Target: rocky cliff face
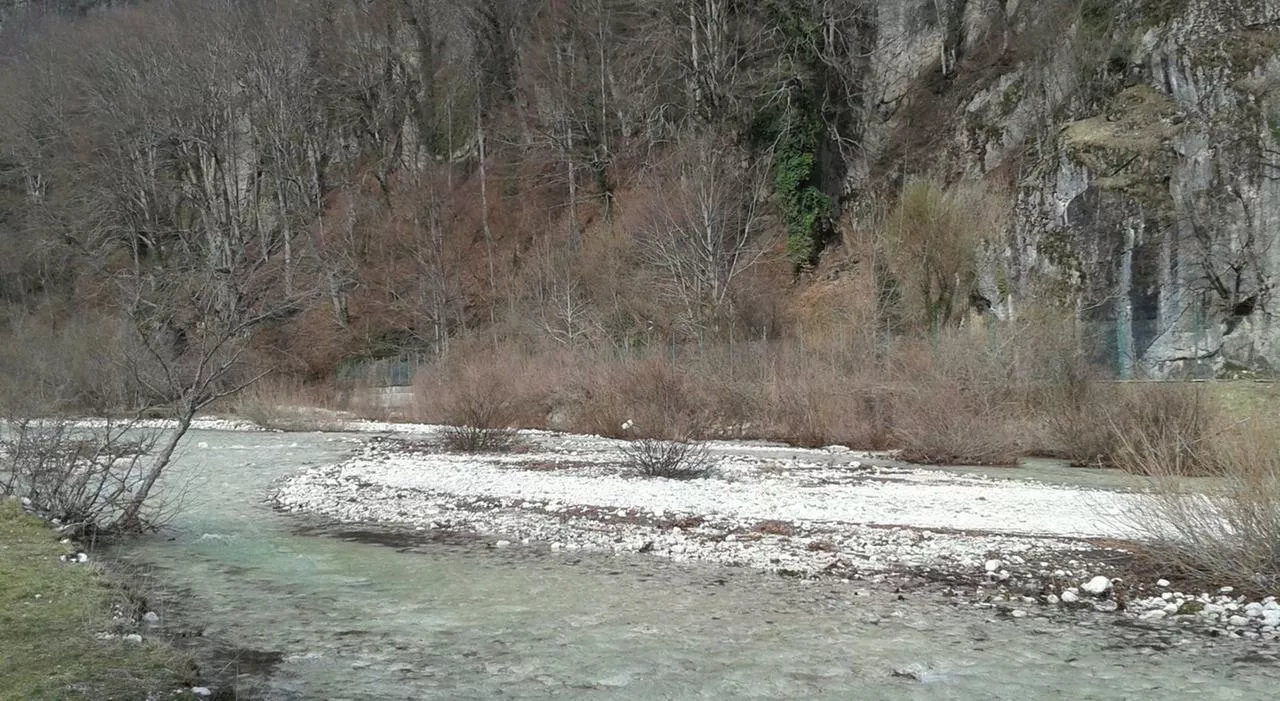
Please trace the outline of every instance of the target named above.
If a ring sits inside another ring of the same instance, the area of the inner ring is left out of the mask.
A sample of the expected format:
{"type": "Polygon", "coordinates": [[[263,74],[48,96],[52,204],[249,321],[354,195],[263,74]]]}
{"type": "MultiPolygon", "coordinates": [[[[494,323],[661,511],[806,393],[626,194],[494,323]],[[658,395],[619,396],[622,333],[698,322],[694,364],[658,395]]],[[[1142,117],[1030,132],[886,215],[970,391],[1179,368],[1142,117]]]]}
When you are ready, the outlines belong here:
{"type": "Polygon", "coordinates": [[[945,169],[949,178],[963,174],[1000,180],[1017,192],[1014,223],[985,278],[986,292],[1005,316],[1045,298],[1074,303],[1083,341],[1121,373],[1209,375],[1242,370],[1268,371],[1280,368],[1280,327],[1275,318],[1274,280],[1280,265],[1280,4],[1272,0],[897,0],[877,5],[877,57],[869,79],[880,113],[867,134],[867,161],[850,169],[853,192],[885,177],[945,169]]]}

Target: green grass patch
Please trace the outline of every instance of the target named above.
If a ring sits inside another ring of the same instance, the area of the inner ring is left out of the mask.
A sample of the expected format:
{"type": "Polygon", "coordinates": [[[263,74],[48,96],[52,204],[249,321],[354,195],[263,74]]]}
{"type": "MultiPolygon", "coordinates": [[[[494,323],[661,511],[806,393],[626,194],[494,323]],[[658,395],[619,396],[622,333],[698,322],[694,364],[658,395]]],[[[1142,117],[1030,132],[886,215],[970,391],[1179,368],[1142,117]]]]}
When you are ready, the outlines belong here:
{"type": "Polygon", "coordinates": [[[70,551],[44,523],[23,513],[13,501],[0,501],[0,699],[139,699],[154,694],[172,698],[172,691],[191,686],[191,661],[161,640],[145,640],[142,644],[117,639],[97,640],[94,634],[112,629],[111,606],[124,598],[97,566],[60,563],[59,556],[70,551]]]}
{"type": "Polygon", "coordinates": [[[1280,420],[1280,383],[1240,380],[1238,381],[1221,381],[1205,383],[1209,396],[1219,403],[1228,422],[1241,422],[1255,419],[1276,422],[1280,420]]]}

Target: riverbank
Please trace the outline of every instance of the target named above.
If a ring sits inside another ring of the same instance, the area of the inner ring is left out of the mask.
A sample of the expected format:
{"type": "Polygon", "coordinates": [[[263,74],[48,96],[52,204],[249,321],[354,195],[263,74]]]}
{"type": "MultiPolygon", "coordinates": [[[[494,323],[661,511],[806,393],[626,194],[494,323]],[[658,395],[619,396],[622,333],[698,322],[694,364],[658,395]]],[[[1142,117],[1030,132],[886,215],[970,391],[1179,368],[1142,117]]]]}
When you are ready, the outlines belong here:
{"type": "Polygon", "coordinates": [[[63,541],[43,522],[24,513],[15,501],[0,501],[0,699],[139,699],[162,695],[166,698],[198,698],[201,687],[194,687],[192,661],[150,632],[133,617],[128,592],[71,543],[63,541]]]}
{"type": "Polygon", "coordinates": [[[900,465],[883,455],[857,454],[841,449],[806,450],[756,443],[712,442],[709,449],[715,467],[709,478],[683,481],[631,478],[622,471],[624,443],[597,437],[523,431],[521,451],[482,455],[443,452],[430,427],[415,427],[413,439],[373,439],[357,457],[337,465],[312,468],[281,483],[273,500],[282,509],[322,515],[344,523],[381,523],[417,533],[454,532],[478,535],[494,547],[635,554],[764,570],[783,576],[934,588],[951,597],[1016,618],[1090,609],[1157,625],[1271,642],[1280,637],[1280,603],[1266,595],[1247,597],[1231,588],[1201,591],[1141,562],[1122,516],[1141,495],[900,465]]]}

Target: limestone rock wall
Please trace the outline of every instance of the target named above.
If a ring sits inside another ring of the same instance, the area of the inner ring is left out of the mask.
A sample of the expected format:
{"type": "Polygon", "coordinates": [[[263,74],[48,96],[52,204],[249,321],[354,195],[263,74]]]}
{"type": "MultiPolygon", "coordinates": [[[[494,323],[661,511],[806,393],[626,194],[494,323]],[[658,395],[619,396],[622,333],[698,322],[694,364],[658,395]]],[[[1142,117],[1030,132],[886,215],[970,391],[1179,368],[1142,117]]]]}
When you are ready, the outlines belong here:
{"type": "Polygon", "coordinates": [[[1016,217],[986,279],[1001,315],[1048,301],[1073,307],[1090,348],[1122,374],[1201,374],[1280,370],[1280,325],[1274,283],[1280,265],[1280,1],[1266,0],[896,0],[880,4],[878,61],[870,79],[881,112],[868,130],[868,183],[921,175],[987,177],[1014,191],[1016,217]]]}

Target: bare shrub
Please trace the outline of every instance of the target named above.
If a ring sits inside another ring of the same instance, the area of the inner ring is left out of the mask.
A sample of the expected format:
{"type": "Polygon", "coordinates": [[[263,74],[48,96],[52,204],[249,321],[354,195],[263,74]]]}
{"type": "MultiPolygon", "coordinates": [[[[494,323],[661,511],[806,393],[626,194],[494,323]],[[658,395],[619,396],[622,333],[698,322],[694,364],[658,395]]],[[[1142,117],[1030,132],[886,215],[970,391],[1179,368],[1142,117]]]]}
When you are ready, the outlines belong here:
{"type": "Polygon", "coordinates": [[[445,426],[441,433],[442,442],[446,449],[458,452],[507,452],[519,445],[519,435],[515,429],[484,427],[462,424],[445,426]]]}
{"type": "Polygon", "coordinates": [[[1040,419],[1040,430],[1029,450],[1035,454],[1068,460],[1075,467],[1112,467],[1117,446],[1112,421],[1113,413],[1120,405],[1123,393],[1117,383],[1109,381],[1102,370],[1089,362],[1070,330],[1074,328],[1074,319],[1064,314],[1042,314],[1030,323],[1023,324],[1016,355],[1010,359],[1018,378],[1027,412],[1040,419]]]}
{"type": "Polygon", "coordinates": [[[1231,427],[1195,444],[1181,443],[1173,454],[1144,442],[1125,441],[1125,453],[1131,469],[1149,478],[1141,499],[1120,517],[1123,526],[1148,541],[1158,562],[1207,583],[1252,583],[1261,591],[1274,593],[1280,585],[1280,433],[1276,426],[1256,419],[1231,427]],[[1188,478],[1189,469],[1212,463],[1218,476],[1211,478],[1188,478]],[[1195,453],[1188,465],[1186,453],[1195,453]]]}
{"type": "Polygon", "coordinates": [[[527,350],[514,343],[493,347],[491,338],[481,343],[476,339],[458,341],[449,354],[420,369],[415,377],[413,419],[426,422],[454,424],[477,420],[500,421],[506,426],[537,428],[547,427],[550,415],[573,378],[581,373],[578,364],[591,364],[570,350],[562,348],[527,350]],[[486,407],[486,398],[497,400],[486,407]]]}
{"type": "Polygon", "coordinates": [[[1042,407],[1051,438],[1049,449],[1041,452],[1067,459],[1075,466],[1114,467],[1141,474],[1149,460],[1155,460],[1169,468],[1189,475],[1214,473],[1213,455],[1202,446],[1218,424],[1220,412],[1216,404],[1202,388],[1169,382],[1144,384],[1107,382],[1092,374],[1084,374],[1052,387],[1048,393],[1053,398],[1042,407]]]}
{"type": "Polygon", "coordinates": [[[876,450],[889,447],[892,440],[890,422],[892,418],[892,402],[885,392],[868,384],[843,378],[829,368],[818,368],[806,373],[788,374],[769,386],[771,401],[766,416],[760,417],[767,421],[767,437],[803,447],[815,448],[837,444],[857,449],[876,450]]]}
{"type": "MultiPolygon", "coordinates": [[[[539,348],[458,341],[456,354],[422,371],[417,388],[420,419],[476,428],[543,427],[627,438],[674,440],[719,436],[768,438],[811,447],[838,444],[860,449],[901,448],[908,459],[933,463],[1012,464],[1023,454],[1062,456],[1080,465],[1118,465],[1117,429],[1149,435],[1166,425],[1170,436],[1197,434],[1194,408],[1181,416],[1168,396],[1157,400],[1145,393],[1169,390],[1111,383],[1085,361],[1063,310],[1026,310],[1013,322],[998,321],[993,315],[969,316],[964,325],[921,337],[896,337],[892,342],[858,326],[836,330],[819,315],[784,339],[703,346],[664,346],[626,353],[614,348],[539,348]]],[[[831,287],[822,301],[867,294],[865,290],[831,287]]],[[[855,299],[847,316],[852,319],[864,303],[855,299]]],[[[461,444],[484,443],[479,437],[462,436],[461,444]]]]}
{"type": "Polygon", "coordinates": [[[1112,467],[1118,447],[1116,430],[1112,422],[1112,413],[1121,399],[1121,393],[1115,386],[1083,372],[1070,371],[1061,384],[1055,383],[1046,389],[1046,396],[1040,410],[1045,418],[1047,441],[1038,452],[1068,460],[1074,467],[1112,467]]]}
{"type": "Polygon", "coordinates": [[[441,435],[447,449],[465,452],[497,452],[511,450],[518,445],[518,432],[512,427],[513,409],[507,381],[495,368],[468,364],[457,368],[457,374],[436,399],[446,425],[441,435]]]}
{"type": "Polygon", "coordinates": [[[704,478],[710,474],[713,466],[704,444],[688,440],[667,440],[644,438],[633,442],[623,449],[627,468],[634,474],[644,477],[652,477],[682,480],[704,478]]]}
{"type": "Polygon", "coordinates": [[[586,370],[572,389],[573,425],[583,430],[610,437],[647,438],[705,437],[713,421],[706,397],[701,396],[693,374],[679,367],[668,358],[650,356],[638,359],[609,361],[586,370]]]}
{"type": "Polygon", "coordinates": [[[1220,473],[1213,437],[1219,423],[1219,413],[1203,388],[1172,383],[1126,386],[1118,406],[1108,413],[1117,449],[1110,461],[1117,467],[1138,474],[1152,474],[1211,475],[1220,473]]]}
{"type": "Polygon", "coordinates": [[[1008,420],[1010,412],[989,406],[982,395],[948,391],[942,386],[936,386],[940,391],[913,389],[900,399],[896,431],[900,441],[902,459],[914,462],[931,464],[1014,465],[1020,453],[1020,436],[1008,420]]]}
{"type": "Polygon", "coordinates": [[[150,500],[145,511],[137,516],[137,523],[122,523],[130,512],[135,493],[144,482],[151,467],[151,453],[161,432],[140,429],[133,422],[107,423],[92,427],[78,426],[66,420],[19,417],[6,422],[0,444],[0,495],[21,498],[28,509],[43,518],[59,524],[64,532],[77,536],[109,535],[141,526],[152,530],[164,519],[165,504],[150,500]]]}
{"type": "Polygon", "coordinates": [[[985,341],[957,332],[942,335],[936,343],[922,344],[900,351],[904,357],[898,370],[900,380],[895,383],[897,391],[894,419],[894,431],[904,459],[927,463],[1002,465],[1015,463],[1022,449],[1023,428],[1017,420],[1019,406],[1011,394],[999,355],[983,345],[985,341]]]}
{"type": "Polygon", "coordinates": [[[230,407],[233,413],[264,428],[283,431],[341,431],[351,416],[335,409],[336,399],[331,391],[321,387],[309,386],[296,379],[278,377],[261,381],[237,395],[230,407]]]}

